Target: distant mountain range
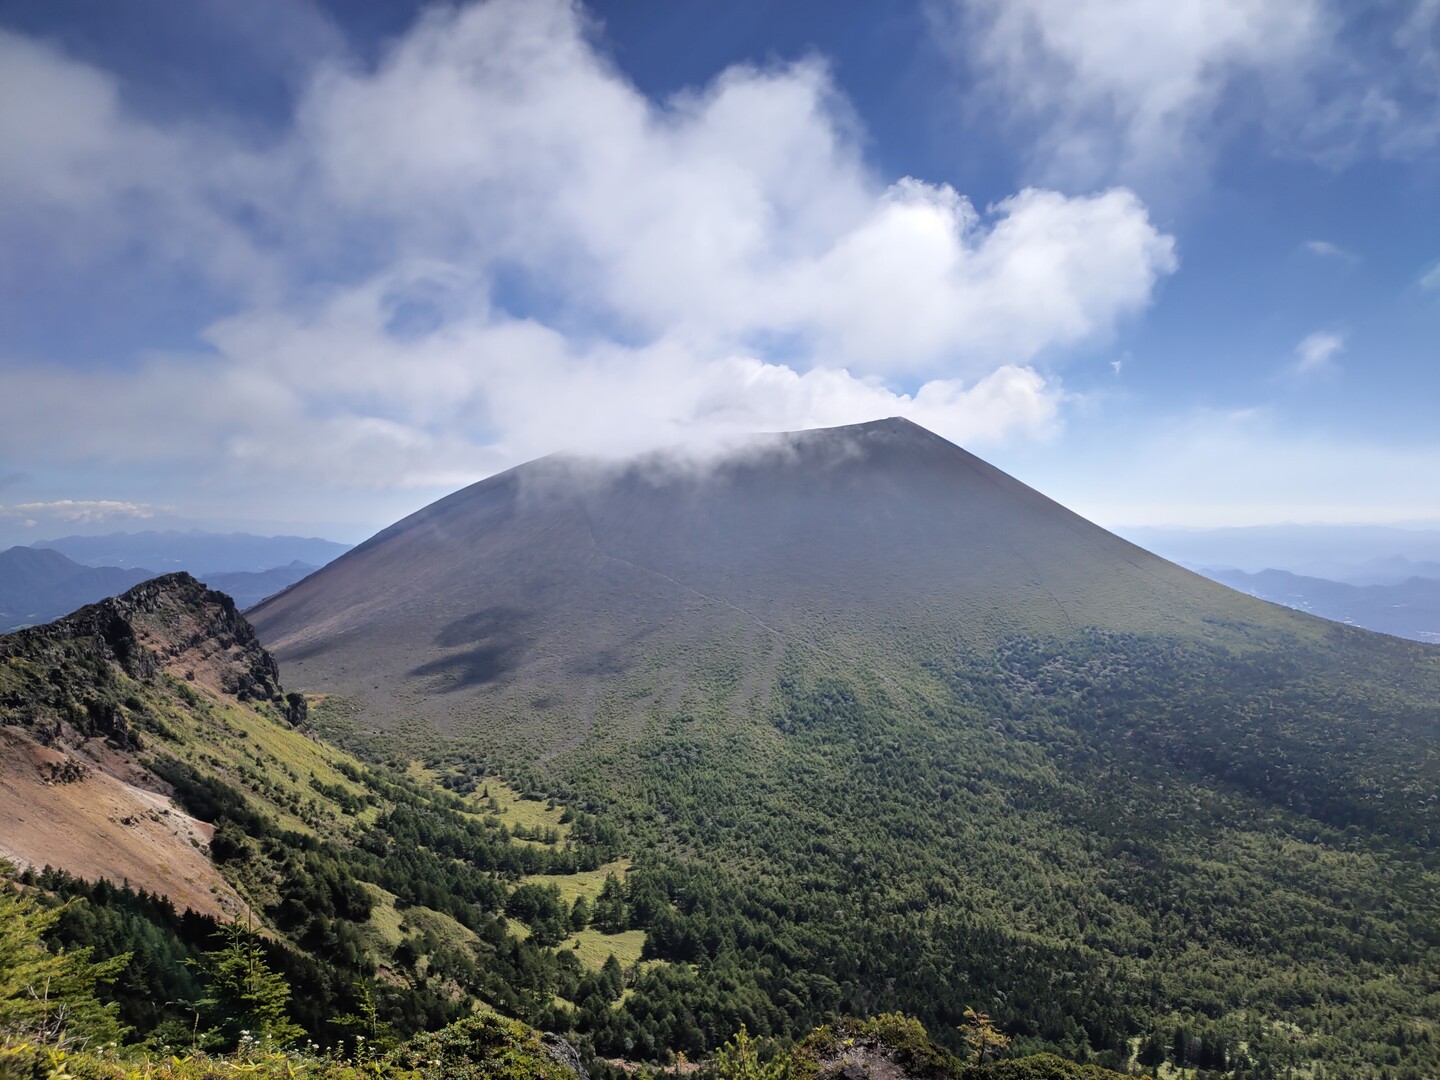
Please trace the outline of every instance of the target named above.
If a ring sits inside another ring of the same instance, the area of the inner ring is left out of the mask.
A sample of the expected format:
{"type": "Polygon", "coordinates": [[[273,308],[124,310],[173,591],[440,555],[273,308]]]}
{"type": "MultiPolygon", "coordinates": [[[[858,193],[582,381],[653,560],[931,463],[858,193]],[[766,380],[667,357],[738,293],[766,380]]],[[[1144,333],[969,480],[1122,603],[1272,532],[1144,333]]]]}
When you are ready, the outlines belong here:
{"type": "Polygon", "coordinates": [[[1277,567],[1292,573],[1354,585],[1398,585],[1413,577],[1440,578],[1440,527],[1312,524],[1214,528],[1118,527],[1118,534],[1166,558],[1191,567],[1226,567],[1254,573],[1277,567]]]}
{"type": "Polygon", "coordinates": [[[311,567],[323,566],[348,550],[350,546],[325,539],[290,536],[260,536],[242,532],[224,533],[167,530],[87,536],[74,535],[35,543],[30,546],[57,551],[78,563],[92,567],[146,568],[156,574],[183,570],[203,579],[205,575],[240,571],[261,572],[297,562],[311,567]]]}
{"type": "Polygon", "coordinates": [[[1326,618],[1385,633],[1431,643],[1440,643],[1440,578],[1414,577],[1394,585],[1354,585],[1272,569],[1253,574],[1231,568],[1196,568],[1212,579],[1254,596],[1326,618]]]}
{"type": "Polygon", "coordinates": [[[302,580],[320,567],[296,561],[286,565],[261,571],[243,571],[204,573],[196,576],[210,588],[230,595],[240,609],[246,609],[302,580]]]}
{"type": "Polygon", "coordinates": [[[82,565],[53,550],[16,546],[0,553],[0,632],[49,621],[82,606],[119,593],[155,575],[148,569],[129,569],[112,566],[90,567],[82,565]]]}
{"type": "Polygon", "coordinates": [[[177,569],[187,569],[211,588],[227,593],[242,610],[299,581],[348,548],[341,544],[319,539],[188,532],[151,532],[93,537],[68,537],[31,546],[16,546],[0,553],[0,633],[47,622],[83,606],[122,592],[140,582],[177,569]],[[309,555],[312,561],[297,557],[297,553],[309,555]]]}

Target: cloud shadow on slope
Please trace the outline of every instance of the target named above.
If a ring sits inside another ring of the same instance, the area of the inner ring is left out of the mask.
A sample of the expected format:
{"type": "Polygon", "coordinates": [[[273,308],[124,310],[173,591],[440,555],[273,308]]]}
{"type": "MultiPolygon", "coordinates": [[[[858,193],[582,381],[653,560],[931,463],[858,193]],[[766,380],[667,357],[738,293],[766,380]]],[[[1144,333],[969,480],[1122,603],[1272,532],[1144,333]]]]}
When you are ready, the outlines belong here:
{"type": "Polygon", "coordinates": [[[432,678],[434,690],[447,693],[495,682],[519,665],[529,647],[520,630],[532,617],[521,609],[505,606],[494,606],[465,616],[446,625],[434,639],[434,644],[442,648],[460,650],[421,665],[411,670],[411,676],[432,678]]]}

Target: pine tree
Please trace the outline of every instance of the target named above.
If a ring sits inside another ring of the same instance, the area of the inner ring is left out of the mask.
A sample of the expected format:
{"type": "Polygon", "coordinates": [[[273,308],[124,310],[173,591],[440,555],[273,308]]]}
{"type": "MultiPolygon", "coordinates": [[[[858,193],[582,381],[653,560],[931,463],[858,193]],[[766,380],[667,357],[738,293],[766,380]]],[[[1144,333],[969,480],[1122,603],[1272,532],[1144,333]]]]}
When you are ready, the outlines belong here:
{"type": "Polygon", "coordinates": [[[767,1063],[761,1060],[757,1044],[743,1024],[734,1038],[716,1051],[714,1066],[715,1075],[730,1080],[784,1080],[788,1073],[787,1063],[781,1058],[767,1063]]]}
{"type": "Polygon", "coordinates": [[[354,984],[355,1011],[333,1018],[330,1023],[350,1034],[355,1045],[355,1058],[360,1059],[382,1053],[394,1047],[397,1041],[392,1025],[380,1018],[380,1011],[370,983],[362,980],[354,984]]]}
{"type": "Polygon", "coordinates": [[[600,893],[594,905],[591,922],[602,932],[607,934],[620,933],[627,928],[627,912],[623,886],[617,877],[613,874],[607,874],[600,893]]]}
{"type": "Polygon", "coordinates": [[[608,957],[601,969],[600,977],[603,984],[607,1001],[614,1001],[620,998],[624,989],[624,980],[622,968],[616,956],[612,953],[608,957]]]}
{"type": "Polygon", "coordinates": [[[1144,1066],[1151,1067],[1161,1065],[1166,1059],[1166,1043],[1159,1030],[1152,1030],[1141,1046],[1137,1058],[1138,1063],[1144,1066]]]}
{"type": "Polygon", "coordinates": [[[201,964],[208,981],[207,996],[197,1003],[200,1012],[210,1025],[210,1037],[224,1048],[233,1048],[247,1035],[255,1040],[283,1044],[302,1036],[305,1032],[289,1018],[287,1010],[291,991],[284,977],[270,969],[265,960],[262,939],[253,930],[237,923],[222,926],[223,947],[207,954],[201,964]]]}
{"type": "Polygon", "coordinates": [[[1010,1038],[1002,1033],[987,1013],[976,1012],[973,1008],[967,1007],[964,1014],[965,1023],[961,1030],[966,1043],[975,1051],[975,1064],[981,1064],[991,1049],[1000,1054],[1010,1043],[1010,1038]]]}
{"type": "Polygon", "coordinates": [[[590,904],[584,896],[580,896],[575,901],[571,909],[569,922],[572,929],[577,932],[585,929],[590,923],[592,916],[590,904]]]}
{"type": "Polygon", "coordinates": [[[128,953],[97,963],[91,961],[92,949],[61,950],[52,954],[43,942],[44,935],[60,918],[66,907],[43,909],[34,899],[0,887],[0,1036],[15,1039],[31,1039],[61,1046],[83,1042],[104,1043],[118,1038],[123,1030],[117,1019],[118,1003],[102,1004],[95,993],[98,987],[113,982],[130,961],[128,953]]]}

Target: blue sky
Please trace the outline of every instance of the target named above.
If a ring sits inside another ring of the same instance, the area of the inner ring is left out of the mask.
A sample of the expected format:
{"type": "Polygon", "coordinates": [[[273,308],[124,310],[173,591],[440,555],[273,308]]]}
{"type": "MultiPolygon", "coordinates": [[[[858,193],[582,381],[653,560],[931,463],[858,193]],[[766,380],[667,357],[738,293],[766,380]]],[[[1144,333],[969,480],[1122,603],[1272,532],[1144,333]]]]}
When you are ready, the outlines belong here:
{"type": "Polygon", "coordinates": [[[179,522],[360,537],[461,484],[558,448],[606,451],[909,414],[1106,526],[1440,521],[1440,0],[1347,4],[1323,0],[935,0],[929,3],[566,3],[526,0],[434,7],[404,3],[14,0],[0,8],[0,543],[179,522]]]}

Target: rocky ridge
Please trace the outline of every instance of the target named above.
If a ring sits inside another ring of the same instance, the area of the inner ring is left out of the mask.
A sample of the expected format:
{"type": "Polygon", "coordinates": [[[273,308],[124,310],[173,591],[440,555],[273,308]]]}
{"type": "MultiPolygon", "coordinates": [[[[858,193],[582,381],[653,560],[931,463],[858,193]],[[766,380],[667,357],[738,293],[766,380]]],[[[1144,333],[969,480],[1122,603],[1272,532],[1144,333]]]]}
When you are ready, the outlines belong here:
{"type": "Polygon", "coordinates": [[[172,788],[157,772],[158,763],[191,737],[180,734],[192,716],[239,710],[254,722],[297,727],[307,719],[304,697],[283,692],[275,663],[227,595],[210,590],[184,571],[142,582],[124,594],[89,605],[51,623],[0,636],[0,817],[7,821],[0,856],[22,866],[57,866],[89,880],[127,881],[169,897],[180,907],[228,918],[246,907],[209,859],[212,825],[188,815],[171,802],[172,788]]]}

